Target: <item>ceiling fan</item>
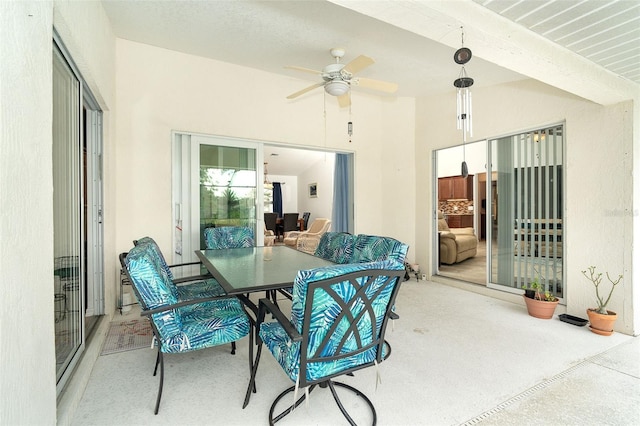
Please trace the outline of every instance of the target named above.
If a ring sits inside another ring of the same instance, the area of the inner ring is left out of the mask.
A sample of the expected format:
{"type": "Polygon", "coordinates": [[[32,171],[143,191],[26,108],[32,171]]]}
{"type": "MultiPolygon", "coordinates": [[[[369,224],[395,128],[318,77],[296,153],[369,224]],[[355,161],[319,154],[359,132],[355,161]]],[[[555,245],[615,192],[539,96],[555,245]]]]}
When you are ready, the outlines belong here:
{"type": "Polygon", "coordinates": [[[302,95],[318,87],[323,87],[327,93],[333,96],[337,96],[339,105],[343,107],[349,106],[351,102],[350,100],[349,91],[352,85],[384,92],[389,93],[394,93],[398,87],[397,83],[393,83],[360,77],[355,77],[354,75],[374,63],[372,58],[362,55],[359,56],[347,64],[340,63],[341,58],[345,56],[345,50],[341,48],[334,48],[330,50],[331,55],[335,58],[336,62],[325,66],[322,71],[318,71],[302,67],[292,66],[286,66],[284,68],[320,75],[324,81],[315,84],[292,94],[287,97],[287,99],[293,99],[302,95]]]}

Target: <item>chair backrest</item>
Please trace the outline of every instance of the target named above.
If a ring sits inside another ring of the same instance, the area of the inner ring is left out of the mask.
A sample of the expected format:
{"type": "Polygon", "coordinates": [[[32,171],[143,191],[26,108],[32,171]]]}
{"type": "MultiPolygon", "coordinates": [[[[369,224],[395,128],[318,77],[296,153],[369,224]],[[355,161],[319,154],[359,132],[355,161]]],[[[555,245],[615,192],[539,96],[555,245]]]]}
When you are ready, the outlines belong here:
{"type": "Polygon", "coordinates": [[[264,219],[265,225],[267,229],[273,231],[275,234],[276,230],[277,213],[265,212],[264,215],[264,219]]]}
{"type": "MultiPolygon", "coordinates": [[[[149,245],[138,244],[129,251],[124,260],[125,271],[131,283],[137,301],[144,310],[149,310],[177,303],[178,299],[173,290],[171,281],[162,267],[158,258],[149,245]]],[[[156,329],[160,336],[173,336],[179,334],[182,326],[180,317],[177,310],[170,310],[153,314],[151,318],[156,329]]]]}
{"type": "Polygon", "coordinates": [[[308,229],[308,224],[310,216],[310,212],[304,212],[303,215],[304,224],[304,228],[305,230],[308,229]]]}
{"type": "Polygon", "coordinates": [[[450,229],[442,211],[438,210],[438,231],[450,231],[450,229]]]}
{"type": "Polygon", "coordinates": [[[356,236],[348,233],[340,232],[325,232],[322,236],[316,249],[314,255],[341,264],[350,263],[353,256],[356,236]]]}
{"type": "Polygon", "coordinates": [[[299,215],[298,213],[284,213],[283,218],[283,232],[293,231],[297,230],[297,227],[299,215]]]}
{"type": "Polygon", "coordinates": [[[231,226],[227,227],[205,228],[205,241],[207,249],[245,248],[247,247],[251,247],[255,246],[253,229],[249,227],[235,227],[231,226]]]}
{"type": "Polygon", "coordinates": [[[408,249],[408,245],[389,237],[382,237],[363,234],[359,234],[355,242],[354,255],[350,262],[357,263],[379,261],[389,259],[404,264],[408,249]]]}
{"type": "Polygon", "coordinates": [[[331,220],[324,218],[319,218],[314,220],[309,228],[305,232],[309,234],[317,234],[319,235],[329,230],[331,224],[331,220]]]}
{"type": "Polygon", "coordinates": [[[384,335],[391,308],[394,303],[401,279],[405,274],[404,265],[393,261],[340,265],[298,272],[294,282],[291,315],[291,323],[303,336],[299,347],[300,363],[299,378],[301,387],[372,365],[374,361],[381,362],[384,356],[384,335]]]}
{"type": "Polygon", "coordinates": [[[174,276],[161,251],[159,247],[153,238],[149,237],[144,237],[140,239],[133,241],[134,245],[138,246],[139,245],[148,245],[150,250],[152,250],[158,257],[161,263],[161,265],[166,272],[170,280],[174,281],[174,276]]]}

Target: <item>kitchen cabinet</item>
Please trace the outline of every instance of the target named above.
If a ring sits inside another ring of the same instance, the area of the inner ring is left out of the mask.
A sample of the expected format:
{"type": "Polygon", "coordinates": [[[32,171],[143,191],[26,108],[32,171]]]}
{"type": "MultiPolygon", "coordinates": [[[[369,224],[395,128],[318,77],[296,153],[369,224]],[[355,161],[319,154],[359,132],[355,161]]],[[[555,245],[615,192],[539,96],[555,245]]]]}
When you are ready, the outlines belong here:
{"type": "Polygon", "coordinates": [[[465,178],[461,176],[455,176],[439,178],[438,181],[438,199],[442,201],[452,199],[462,199],[473,200],[473,175],[470,175],[465,178]]]}
{"type": "Polygon", "coordinates": [[[460,228],[473,227],[473,214],[461,214],[457,215],[447,215],[447,223],[450,228],[460,228]]]}

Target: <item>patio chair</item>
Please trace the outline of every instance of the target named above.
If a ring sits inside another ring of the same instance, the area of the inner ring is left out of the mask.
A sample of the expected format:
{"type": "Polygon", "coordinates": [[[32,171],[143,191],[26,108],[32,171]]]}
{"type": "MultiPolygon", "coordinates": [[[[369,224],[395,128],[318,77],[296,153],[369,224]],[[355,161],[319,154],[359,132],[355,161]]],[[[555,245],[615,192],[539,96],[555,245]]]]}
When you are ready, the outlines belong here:
{"type": "Polygon", "coordinates": [[[269,414],[269,423],[273,424],[292,412],[318,385],[322,388],[329,387],[338,406],[345,417],[351,424],[355,424],[336,393],[335,387],[344,388],[362,398],[372,412],[374,425],[376,421],[376,411],[371,401],[357,389],[346,384],[335,382],[334,378],[365,368],[375,366],[387,358],[391,349],[384,339],[389,316],[404,273],[404,264],[389,260],[380,262],[340,265],[298,272],[295,279],[290,321],[269,299],[260,299],[257,327],[259,332],[256,337],[258,349],[243,407],[248,405],[255,383],[263,344],[267,347],[286,374],[295,384],[280,394],[272,404],[269,414]],[[304,388],[304,395],[290,406],[274,418],[274,413],[279,402],[286,394],[304,388]],[[275,318],[277,322],[264,322],[267,311],[275,318]]]}
{"type": "Polygon", "coordinates": [[[249,227],[239,226],[230,226],[226,227],[205,228],[205,241],[207,249],[245,248],[255,246],[253,229],[249,227]]]}
{"type": "Polygon", "coordinates": [[[353,258],[351,260],[352,263],[368,262],[385,260],[389,259],[404,264],[409,246],[393,238],[362,234],[359,234],[355,241],[353,258]]]}
{"type": "Polygon", "coordinates": [[[327,232],[322,235],[315,252],[314,255],[340,264],[350,263],[353,256],[356,237],[356,235],[344,232],[327,232]]]}
{"type": "MultiPolygon", "coordinates": [[[[128,253],[120,254],[120,260],[131,283],[135,295],[142,309],[141,315],[147,316],[150,320],[154,336],[154,343],[158,349],[153,376],[160,364],[160,379],[154,414],[158,413],[162,394],[164,379],[164,353],[180,353],[192,351],[233,342],[247,335],[253,336],[253,328],[246,313],[238,299],[219,297],[199,298],[187,301],[180,301],[172,289],[172,283],[158,259],[157,255],[146,245],[139,244],[128,253]]],[[[252,344],[249,344],[249,352],[250,364],[252,357],[252,344]]]]}

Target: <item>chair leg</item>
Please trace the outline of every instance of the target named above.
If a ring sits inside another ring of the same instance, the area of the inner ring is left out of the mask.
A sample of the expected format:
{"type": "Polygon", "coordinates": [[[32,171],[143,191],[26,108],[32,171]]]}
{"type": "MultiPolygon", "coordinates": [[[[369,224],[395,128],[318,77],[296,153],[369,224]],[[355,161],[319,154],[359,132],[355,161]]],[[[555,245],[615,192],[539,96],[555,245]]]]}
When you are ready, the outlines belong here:
{"type": "Polygon", "coordinates": [[[235,355],[236,351],[236,342],[234,341],[230,343],[232,348],[231,353],[233,355],[235,355]]]}
{"type": "Polygon", "coordinates": [[[360,397],[367,403],[370,408],[372,412],[373,418],[372,425],[376,425],[377,421],[377,414],[372,402],[368,399],[369,398],[357,389],[346,384],[329,380],[328,384],[334,399],[336,402],[342,413],[350,424],[353,426],[357,425],[350,416],[342,404],[335,390],[334,386],[338,386],[349,390],[353,392],[360,397]]]}
{"type": "MultiPolygon", "coordinates": [[[[276,406],[281,399],[288,394],[295,391],[295,386],[292,386],[281,393],[274,401],[271,406],[269,414],[269,424],[272,425],[280,420],[290,413],[301,404],[305,400],[306,396],[304,393],[302,395],[297,401],[282,412],[274,419],[273,416],[276,406]]],[[[313,384],[309,388],[308,394],[310,395],[317,385],[313,384]]]]}
{"type": "MultiPolygon", "coordinates": [[[[251,373],[249,385],[248,385],[243,405],[243,410],[248,405],[252,391],[254,392],[256,391],[255,382],[255,378],[257,371],[261,355],[262,347],[264,345],[260,344],[257,349],[255,363],[251,367],[251,373]]],[[[253,342],[250,342],[250,345],[253,345],[253,342]]]]}
{"type": "Polygon", "coordinates": [[[155,365],[154,369],[153,376],[156,376],[158,366],[160,359],[160,350],[158,349],[155,365]]]}
{"type": "Polygon", "coordinates": [[[164,367],[163,356],[160,350],[158,350],[158,355],[160,366],[160,379],[158,392],[156,404],[154,414],[157,415],[159,410],[159,406],[162,394],[164,375],[164,367]]]}

